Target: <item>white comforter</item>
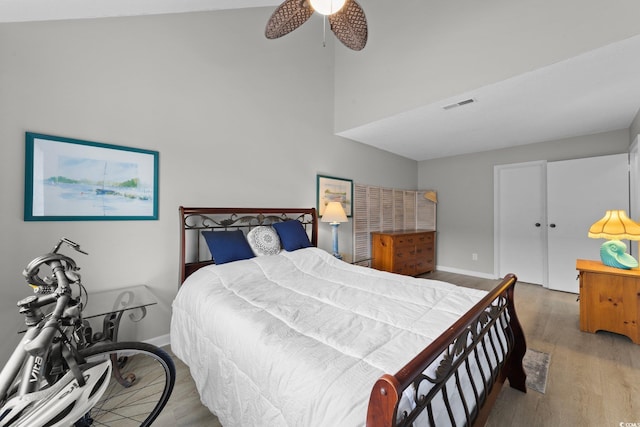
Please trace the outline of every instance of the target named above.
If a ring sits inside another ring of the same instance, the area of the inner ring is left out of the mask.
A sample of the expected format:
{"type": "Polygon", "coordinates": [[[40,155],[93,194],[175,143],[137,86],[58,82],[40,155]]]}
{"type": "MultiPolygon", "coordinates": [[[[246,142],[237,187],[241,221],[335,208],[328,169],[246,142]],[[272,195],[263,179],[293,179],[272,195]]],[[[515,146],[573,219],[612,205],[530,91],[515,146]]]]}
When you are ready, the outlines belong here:
{"type": "Polygon", "coordinates": [[[174,302],[171,329],[172,351],[189,366],[203,402],[220,420],[225,427],[270,426],[308,427],[315,426],[361,426],[365,424],[368,400],[373,384],[384,373],[395,373],[487,293],[483,291],[458,287],[444,282],[406,277],[348,264],[315,247],[273,256],[266,256],[200,269],[183,284],[174,302]]]}

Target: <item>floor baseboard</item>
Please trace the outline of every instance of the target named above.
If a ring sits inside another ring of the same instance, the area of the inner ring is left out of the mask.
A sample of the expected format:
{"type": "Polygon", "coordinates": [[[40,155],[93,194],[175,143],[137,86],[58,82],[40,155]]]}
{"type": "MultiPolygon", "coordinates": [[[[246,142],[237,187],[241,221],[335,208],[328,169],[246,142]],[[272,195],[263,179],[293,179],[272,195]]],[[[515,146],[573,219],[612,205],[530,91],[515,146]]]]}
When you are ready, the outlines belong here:
{"type": "Polygon", "coordinates": [[[168,334],[164,334],[166,335],[163,335],[146,340],[143,341],[145,342],[154,345],[158,347],[162,347],[170,344],[170,335],[168,334]]]}
{"type": "Polygon", "coordinates": [[[460,269],[456,268],[437,265],[436,270],[440,271],[453,273],[480,278],[494,280],[499,279],[494,274],[484,273],[475,271],[467,270],[460,269]]]}

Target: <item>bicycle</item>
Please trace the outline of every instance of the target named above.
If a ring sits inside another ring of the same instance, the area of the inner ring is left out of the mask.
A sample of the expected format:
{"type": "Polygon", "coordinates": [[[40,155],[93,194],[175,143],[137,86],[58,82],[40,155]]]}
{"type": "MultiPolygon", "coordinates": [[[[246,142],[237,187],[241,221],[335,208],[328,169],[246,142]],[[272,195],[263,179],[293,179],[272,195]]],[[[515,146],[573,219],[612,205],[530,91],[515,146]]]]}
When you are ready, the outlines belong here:
{"type": "Polygon", "coordinates": [[[58,252],[63,244],[81,253],[89,255],[80,249],[80,245],[63,237],[50,252],[33,259],[22,273],[36,293],[18,302],[19,312],[24,315],[27,330],[0,374],[0,426],[23,427],[50,426],[71,426],[80,427],[109,425],[126,426],[150,426],[169,400],[175,381],[175,366],[170,356],[158,347],[143,342],[94,342],[88,321],[82,319],[82,312],[89,298],[80,280],[79,269],[73,259],[58,252]],[[78,286],[78,295],[73,294],[72,285],[78,286]]]}

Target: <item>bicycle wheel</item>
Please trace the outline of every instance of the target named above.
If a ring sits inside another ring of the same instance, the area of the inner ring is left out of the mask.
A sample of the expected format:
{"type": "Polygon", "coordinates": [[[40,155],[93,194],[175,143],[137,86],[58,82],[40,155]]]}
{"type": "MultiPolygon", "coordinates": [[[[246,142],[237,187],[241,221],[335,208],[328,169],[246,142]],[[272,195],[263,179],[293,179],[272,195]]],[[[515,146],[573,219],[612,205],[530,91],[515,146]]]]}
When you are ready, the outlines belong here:
{"type": "Polygon", "coordinates": [[[152,345],[140,342],[120,342],[103,344],[78,351],[88,364],[111,358],[113,364],[113,372],[109,385],[101,398],[86,416],[85,424],[97,426],[149,426],[156,418],[163,409],[171,394],[175,381],[175,366],[170,356],[164,351],[152,345]]]}

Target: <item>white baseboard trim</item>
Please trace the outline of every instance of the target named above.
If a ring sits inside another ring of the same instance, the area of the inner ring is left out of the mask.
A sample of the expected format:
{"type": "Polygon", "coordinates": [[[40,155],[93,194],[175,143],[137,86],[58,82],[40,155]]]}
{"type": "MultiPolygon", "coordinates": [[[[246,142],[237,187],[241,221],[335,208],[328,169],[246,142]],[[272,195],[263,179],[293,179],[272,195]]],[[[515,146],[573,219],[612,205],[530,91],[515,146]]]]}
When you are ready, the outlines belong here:
{"type": "Polygon", "coordinates": [[[143,341],[145,342],[154,345],[158,347],[162,347],[170,344],[170,335],[168,334],[164,334],[166,335],[163,335],[146,340],[143,341]]]}
{"type": "Polygon", "coordinates": [[[466,270],[450,267],[436,265],[436,270],[445,272],[449,272],[459,274],[475,277],[494,280],[499,278],[493,274],[485,273],[474,271],[466,270]]]}

